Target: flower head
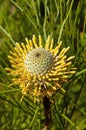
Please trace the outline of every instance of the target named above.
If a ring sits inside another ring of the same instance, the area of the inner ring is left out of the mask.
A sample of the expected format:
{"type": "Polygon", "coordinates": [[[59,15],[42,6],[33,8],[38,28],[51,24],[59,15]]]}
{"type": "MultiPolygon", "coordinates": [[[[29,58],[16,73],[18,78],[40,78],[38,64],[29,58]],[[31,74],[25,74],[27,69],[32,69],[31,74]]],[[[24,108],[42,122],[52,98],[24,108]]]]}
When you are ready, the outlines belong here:
{"type": "Polygon", "coordinates": [[[26,37],[26,44],[22,43],[21,44],[17,43],[14,49],[14,51],[10,51],[10,55],[8,57],[11,63],[12,67],[13,68],[6,68],[6,69],[9,73],[9,75],[13,75],[13,80],[14,84],[19,84],[22,90],[22,92],[24,95],[28,93],[30,93],[33,97],[37,98],[35,97],[51,96],[54,92],[56,90],[59,88],[61,88],[61,82],[63,82],[67,80],[69,74],[71,74],[75,73],[75,72],[74,68],[70,67],[71,63],[71,60],[75,57],[73,56],[67,58],[66,53],[69,49],[69,47],[65,48],[63,48],[60,52],[61,42],[59,42],[55,48],[53,47],[54,41],[54,40],[50,38],[50,36],[49,35],[45,43],[45,46],[43,47],[42,39],[40,35],[39,37],[39,41],[37,44],[35,35],[34,34],[32,40],[28,40],[26,37]]]}

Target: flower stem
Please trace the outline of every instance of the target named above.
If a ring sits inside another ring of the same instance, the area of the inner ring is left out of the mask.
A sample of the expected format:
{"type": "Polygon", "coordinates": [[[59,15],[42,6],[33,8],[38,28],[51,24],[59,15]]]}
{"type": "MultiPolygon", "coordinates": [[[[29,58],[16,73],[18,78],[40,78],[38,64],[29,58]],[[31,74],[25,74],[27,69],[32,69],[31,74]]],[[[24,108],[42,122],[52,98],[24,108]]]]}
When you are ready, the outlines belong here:
{"type": "Polygon", "coordinates": [[[43,101],[44,108],[45,120],[45,124],[46,130],[50,130],[51,118],[50,107],[50,103],[51,105],[49,98],[46,96],[44,96],[43,101]]]}

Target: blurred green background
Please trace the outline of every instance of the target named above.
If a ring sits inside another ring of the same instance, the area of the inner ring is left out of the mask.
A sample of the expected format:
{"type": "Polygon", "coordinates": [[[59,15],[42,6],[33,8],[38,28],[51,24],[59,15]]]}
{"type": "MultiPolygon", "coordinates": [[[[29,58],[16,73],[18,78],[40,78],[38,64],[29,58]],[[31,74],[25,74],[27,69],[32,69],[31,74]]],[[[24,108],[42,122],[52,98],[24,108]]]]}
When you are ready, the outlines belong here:
{"type": "Polygon", "coordinates": [[[65,47],[69,46],[71,48],[67,55],[75,55],[75,59],[73,60],[73,64],[77,69],[77,73],[69,78],[69,82],[63,85],[64,89],[67,90],[65,94],[60,91],[56,91],[52,98],[53,102],[51,106],[51,118],[52,116],[51,129],[49,130],[86,130],[86,0],[0,0],[0,130],[40,130],[44,127],[45,119],[43,110],[43,106],[42,102],[34,104],[31,95],[24,97],[23,102],[20,101],[22,94],[18,86],[11,86],[12,82],[11,80],[11,76],[8,76],[4,68],[10,66],[8,58],[9,51],[12,50],[15,45],[15,42],[25,42],[25,37],[32,38],[33,33],[38,37],[39,33],[43,38],[44,42],[49,34],[55,41],[55,46],[61,39],[63,42],[62,46],[65,47]]]}

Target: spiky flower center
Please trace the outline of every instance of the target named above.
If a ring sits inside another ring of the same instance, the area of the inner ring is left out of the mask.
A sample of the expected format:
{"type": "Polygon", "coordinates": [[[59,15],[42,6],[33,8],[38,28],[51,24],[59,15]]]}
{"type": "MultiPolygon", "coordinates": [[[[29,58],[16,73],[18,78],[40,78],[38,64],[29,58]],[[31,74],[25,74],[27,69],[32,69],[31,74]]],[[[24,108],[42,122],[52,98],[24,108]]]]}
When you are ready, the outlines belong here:
{"type": "Polygon", "coordinates": [[[28,53],[26,56],[25,62],[25,66],[26,66],[28,73],[29,71],[31,75],[42,75],[49,71],[49,70],[52,66],[53,64],[54,58],[51,52],[42,48],[37,48],[35,49],[34,49],[29,52],[28,53]]]}

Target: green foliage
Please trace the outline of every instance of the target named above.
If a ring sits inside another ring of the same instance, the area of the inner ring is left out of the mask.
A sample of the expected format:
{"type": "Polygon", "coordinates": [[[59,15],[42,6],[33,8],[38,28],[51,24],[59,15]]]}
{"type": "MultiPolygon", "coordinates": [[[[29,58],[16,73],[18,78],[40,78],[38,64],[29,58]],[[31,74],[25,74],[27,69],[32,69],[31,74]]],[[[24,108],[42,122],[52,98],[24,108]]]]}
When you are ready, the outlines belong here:
{"type": "Polygon", "coordinates": [[[86,1],[82,0],[49,0],[51,1],[45,0],[4,0],[0,2],[0,130],[41,130],[44,126],[44,119],[45,119],[43,110],[43,106],[42,102],[34,104],[31,95],[25,96],[22,102],[20,100],[22,95],[21,91],[18,87],[13,85],[11,80],[11,76],[8,76],[4,68],[10,66],[7,56],[8,56],[10,50],[12,50],[15,45],[15,41],[21,42],[25,41],[25,37],[31,38],[34,33],[37,37],[40,33],[42,35],[44,42],[49,33],[55,40],[55,44],[57,40],[58,42],[62,39],[64,47],[70,46],[70,50],[68,55],[75,55],[75,59],[74,59],[73,63],[77,68],[77,72],[74,76],[70,78],[68,83],[62,85],[66,91],[65,93],[59,90],[51,97],[52,102],[51,107],[51,115],[52,119],[51,126],[51,130],[86,130],[86,1]]]}

